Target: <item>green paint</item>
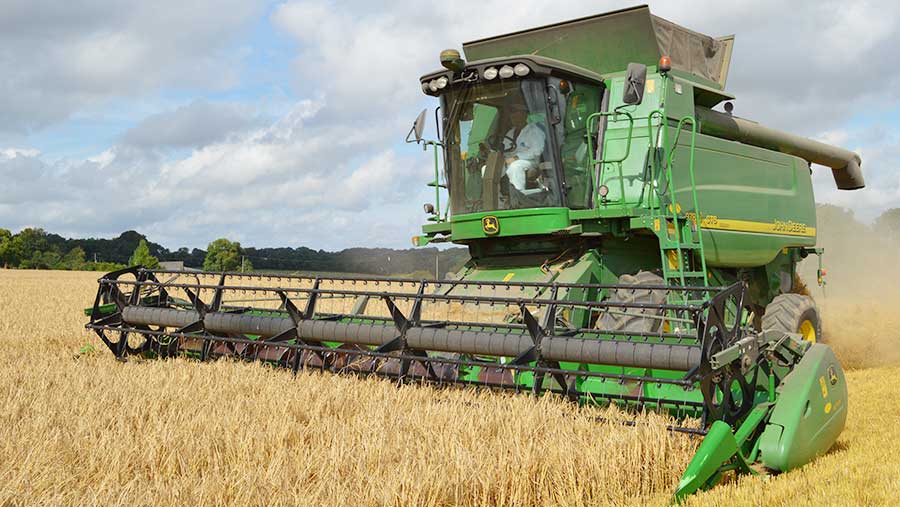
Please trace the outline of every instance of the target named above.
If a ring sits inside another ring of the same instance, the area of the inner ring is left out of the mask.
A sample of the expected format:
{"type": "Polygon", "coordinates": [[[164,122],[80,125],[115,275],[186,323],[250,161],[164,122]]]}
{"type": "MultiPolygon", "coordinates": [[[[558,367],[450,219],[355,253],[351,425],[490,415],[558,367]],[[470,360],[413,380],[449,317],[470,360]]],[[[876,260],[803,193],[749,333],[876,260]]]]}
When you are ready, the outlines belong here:
{"type": "Polygon", "coordinates": [[[531,235],[556,234],[563,232],[572,225],[567,208],[534,208],[525,210],[509,210],[475,213],[451,217],[451,235],[455,241],[464,241],[478,239],[503,238],[513,236],[518,237],[531,235]],[[482,219],[486,216],[496,217],[499,223],[499,232],[495,234],[484,233],[482,219]]]}
{"type": "Polygon", "coordinates": [[[673,499],[678,501],[697,491],[707,489],[717,484],[721,477],[721,466],[737,456],[739,457],[738,444],[732,433],[732,429],[728,424],[721,421],[715,421],[710,427],[708,432],[682,477],[673,499]]]}
{"type": "Polygon", "coordinates": [[[822,344],[813,344],[804,355],[802,360],[784,379],[777,391],[778,400],[760,440],[760,450],[763,462],[769,469],[784,471],[803,465],[831,447],[844,427],[847,415],[848,394],[843,372],[831,348],[822,344]]]}
{"type": "Polygon", "coordinates": [[[674,496],[674,501],[679,502],[687,496],[700,490],[705,490],[717,484],[721,478],[722,472],[726,470],[734,470],[746,474],[756,474],[750,466],[750,460],[746,457],[753,452],[756,442],[752,437],[769,415],[769,407],[765,404],[753,409],[734,434],[730,425],[722,421],[714,421],[684,473],[674,496]]]}

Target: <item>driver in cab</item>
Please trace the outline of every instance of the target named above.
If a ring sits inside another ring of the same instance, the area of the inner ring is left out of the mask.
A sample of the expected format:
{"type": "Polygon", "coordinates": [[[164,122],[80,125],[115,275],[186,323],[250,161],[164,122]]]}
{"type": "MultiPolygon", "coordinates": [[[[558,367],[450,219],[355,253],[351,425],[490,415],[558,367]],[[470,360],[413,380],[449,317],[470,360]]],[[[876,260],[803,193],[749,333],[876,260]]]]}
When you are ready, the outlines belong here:
{"type": "Polygon", "coordinates": [[[535,179],[535,172],[541,159],[545,147],[546,136],[542,128],[537,123],[529,123],[527,111],[524,107],[518,106],[510,114],[511,127],[503,137],[503,144],[506,167],[506,175],[512,187],[523,194],[527,195],[544,191],[544,188],[537,188],[527,189],[527,179],[535,179]]]}

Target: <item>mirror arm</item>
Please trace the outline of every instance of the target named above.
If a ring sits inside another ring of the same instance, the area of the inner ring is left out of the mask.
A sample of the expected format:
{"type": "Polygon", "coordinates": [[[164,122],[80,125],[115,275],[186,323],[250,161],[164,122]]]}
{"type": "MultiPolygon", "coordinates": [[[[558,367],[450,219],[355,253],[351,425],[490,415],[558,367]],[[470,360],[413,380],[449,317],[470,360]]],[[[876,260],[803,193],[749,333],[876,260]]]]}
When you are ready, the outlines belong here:
{"type": "Polygon", "coordinates": [[[438,141],[442,143],[443,141],[442,131],[442,127],[439,117],[440,119],[439,113],[441,109],[441,106],[438,106],[435,110],[435,122],[438,141]]]}
{"type": "Polygon", "coordinates": [[[419,114],[413,124],[405,139],[407,143],[414,143],[418,144],[424,140],[422,134],[424,130],[425,122],[425,116],[427,112],[427,108],[424,108],[419,114]],[[410,139],[410,135],[414,136],[414,139],[410,139]]]}
{"type": "Polygon", "coordinates": [[[423,140],[419,139],[412,138],[410,137],[414,135],[415,129],[415,125],[413,125],[410,129],[405,139],[406,144],[407,143],[414,143],[419,144],[423,140]]]}

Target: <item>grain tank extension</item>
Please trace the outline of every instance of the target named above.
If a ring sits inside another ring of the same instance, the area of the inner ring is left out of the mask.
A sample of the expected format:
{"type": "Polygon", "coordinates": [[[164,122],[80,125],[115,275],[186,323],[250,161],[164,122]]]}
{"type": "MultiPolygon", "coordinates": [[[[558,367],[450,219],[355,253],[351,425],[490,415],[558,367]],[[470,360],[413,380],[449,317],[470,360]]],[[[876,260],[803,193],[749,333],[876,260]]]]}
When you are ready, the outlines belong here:
{"type": "Polygon", "coordinates": [[[803,465],[829,449],[844,427],[848,395],[843,370],[823,338],[817,305],[797,287],[796,264],[811,255],[819,256],[811,172],[813,163],[831,168],[838,188],[850,190],[864,187],[860,157],[850,151],[778,131],[712,108],[735,99],[725,89],[734,37],[710,38],[654,16],[643,6],[470,42],[440,54],[441,69],[420,78],[421,91],[440,102],[438,140],[423,140],[424,112],[416,121],[407,138],[435,151],[434,202],[425,206],[429,219],[414,244],[449,242],[467,246],[472,258],[459,272],[443,280],[162,271],[134,267],[103,276],[88,324],[118,358],[188,356],[204,361],[226,356],[259,361],[294,369],[313,369],[445,384],[478,385],[540,394],[553,393],[576,402],[667,412],[679,420],[670,430],[704,437],[675,494],[676,499],[716,484],[725,472],[783,471],[803,465]]]}

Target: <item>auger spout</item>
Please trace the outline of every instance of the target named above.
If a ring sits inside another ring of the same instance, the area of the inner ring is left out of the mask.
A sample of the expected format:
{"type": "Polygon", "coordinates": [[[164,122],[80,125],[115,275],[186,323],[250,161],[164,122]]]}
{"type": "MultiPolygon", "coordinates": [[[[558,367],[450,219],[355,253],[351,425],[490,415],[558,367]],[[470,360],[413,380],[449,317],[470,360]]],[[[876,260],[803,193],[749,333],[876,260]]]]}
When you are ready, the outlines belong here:
{"type": "Polygon", "coordinates": [[[812,163],[823,165],[832,169],[836,187],[845,191],[865,188],[865,182],[861,167],[862,162],[859,155],[848,150],[803,137],[776,130],[752,121],[698,106],[695,111],[701,133],[707,134],[800,157],[812,163]]]}

